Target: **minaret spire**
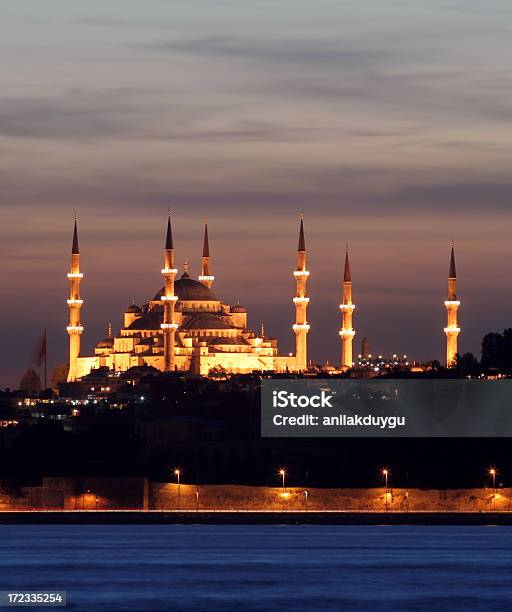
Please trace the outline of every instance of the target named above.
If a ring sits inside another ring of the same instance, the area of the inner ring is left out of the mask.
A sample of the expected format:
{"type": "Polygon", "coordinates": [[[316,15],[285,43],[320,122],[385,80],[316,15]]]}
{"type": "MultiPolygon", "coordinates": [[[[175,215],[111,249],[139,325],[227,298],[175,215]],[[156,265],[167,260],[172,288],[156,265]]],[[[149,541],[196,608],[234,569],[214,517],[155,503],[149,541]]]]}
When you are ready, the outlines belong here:
{"type": "Polygon", "coordinates": [[[78,255],[79,253],[78,230],[77,232],[77,213],[75,212],[74,230],[73,235],[72,250],[72,254],[74,254],[78,255]]]}
{"type": "Polygon", "coordinates": [[[452,241],[448,279],[448,290],[447,299],[445,302],[445,306],[447,313],[447,325],[444,330],[446,337],[446,363],[447,367],[454,367],[456,356],[458,352],[458,336],[461,331],[458,322],[458,310],[460,303],[457,297],[457,280],[455,258],[454,246],[452,241]]]}
{"type": "Polygon", "coordinates": [[[303,213],[301,213],[300,218],[300,228],[299,232],[298,251],[301,252],[305,252],[306,250],[305,239],[304,235],[303,218],[304,218],[303,213]]]}
{"type": "Polygon", "coordinates": [[[296,337],[296,344],[295,367],[296,371],[304,371],[307,367],[307,334],[310,328],[307,322],[307,308],[309,301],[309,297],[307,297],[307,282],[309,275],[307,268],[307,262],[303,220],[303,216],[301,213],[297,258],[297,268],[294,272],[296,283],[296,296],[292,299],[295,305],[296,315],[296,319],[293,327],[296,337]]]}
{"type": "Polygon", "coordinates": [[[454,246],[452,242],[451,253],[450,261],[449,274],[449,278],[452,279],[456,279],[457,275],[456,274],[456,266],[455,261],[454,246]]]}
{"type": "Polygon", "coordinates": [[[67,301],[69,313],[69,322],[67,327],[67,331],[69,338],[69,361],[68,382],[74,381],[79,377],[78,358],[80,354],[81,338],[83,331],[83,327],[81,323],[81,309],[83,302],[80,296],[80,283],[83,276],[80,270],[80,257],[78,240],[77,217],[75,212],[70,271],[67,275],[70,283],[70,295],[67,301]]]}
{"type": "Polygon", "coordinates": [[[345,255],[344,276],[344,282],[351,282],[351,274],[349,256],[348,248],[348,244],[347,243],[345,255]]]}
{"type": "Polygon", "coordinates": [[[209,245],[208,226],[208,219],[205,219],[203,246],[203,249],[201,261],[201,273],[198,280],[209,288],[213,285],[214,277],[211,272],[211,261],[209,245]]]}
{"type": "Polygon", "coordinates": [[[210,257],[209,250],[208,227],[208,219],[205,219],[204,223],[205,223],[204,231],[203,250],[202,256],[205,257],[210,257]]]}
{"type": "Polygon", "coordinates": [[[168,220],[166,238],[165,249],[168,250],[173,250],[173,244],[172,229],[171,224],[170,209],[168,212],[168,220]]]}
{"type": "Polygon", "coordinates": [[[178,326],[174,320],[175,305],[178,298],[174,293],[174,284],[177,270],[174,266],[174,252],[170,214],[169,210],[168,217],[164,259],[164,268],[161,270],[164,277],[164,293],[161,297],[164,304],[164,311],[163,322],[161,325],[164,337],[164,361],[163,368],[166,373],[175,370],[175,336],[178,326]]]}
{"type": "Polygon", "coordinates": [[[348,247],[348,243],[346,246],[343,283],[342,298],[342,302],[340,305],[340,309],[342,317],[342,327],[339,333],[340,334],[342,347],[341,354],[341,370],[347,370],[353,366],[353,340],[355,333],[352,326],[352,317],[355,306],[352,302],[352,283],[348,247]]]}

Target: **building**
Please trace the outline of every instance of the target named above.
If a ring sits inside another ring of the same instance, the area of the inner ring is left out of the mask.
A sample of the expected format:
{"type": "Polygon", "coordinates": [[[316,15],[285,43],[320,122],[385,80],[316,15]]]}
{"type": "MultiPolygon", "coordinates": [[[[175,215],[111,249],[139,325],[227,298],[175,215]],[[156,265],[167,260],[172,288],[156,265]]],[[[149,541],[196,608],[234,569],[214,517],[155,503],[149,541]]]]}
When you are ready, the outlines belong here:
{"type": "Polygon", "coordinates": [[[186,261],[181,276],[177,277],[171,220],[169,215],[162,272],[164,284],[143,306],[130,305],[123,314],[123,326],[117,335],[113,335],[109,325],[108,337],[97,343],[93,355],[83,356],[80,351],[81,339],[84,329],[81,320],[82,299],[80,295],[80,287],[83,275],[80,269],[80,256],[76,217],[74,227],[70,270],[68,277],[70,284],[68,336],[69,334],[69,368],[68,381],[74,381],[87,375],[94,369],[106,367],[116,372],[124,372],[132,367],[147,365],[166,372],[186,371],[205,376],[213,372],[246,373],[255,371],[300,372],[307,368],[307,334],[309,330],[307,319],[307,283],[309,275],[302,217],[300,223],[297,268],[294,272],[296,283],[296,295],[294,299],[296,318],[293,327],[296,339],[296,355],[280,355],[276,338],[265,337],[262,325],[260,333],[253,332],[248,326],[248,312],[244,306],[226,304],[215,296],[212,290],[214,279],[212,272],[207,222],[205,223],[203,249],[201,261],[201,274],[197,280],[190,277],[186,261]]]}
{"type": "MultiPolygon", "coordinates": [[[[295,321],[292,326],[296,343],[295,354],[284,355],[279,352],[277,339],[265,336],[263,324],[258,334],[249,328],[247,309],[239,304],[229,305],[216,297],[212,289],[215,278],[212,272],[207,220],[205,224],[200,276],[197,280],[190,277],[186,260],[180,277],[176,266],[171,220],[169,215],[164,251],[163,287],[142,306],[130,305],[123,314],[123,326],[117,335],[113,335],[111,325],[106,338],[97,343],[93,355],[83,356],[80,350],[84,328],[81,321],[82,300],[80,291],[83,274],[80,268],[80,256],[76,218],[74,223],[70,271],[67,275],[70,283],[68,334],[69,338],[69,365],[68,382],[79,380],[94,370],[102,367],[120,373],[139,366],[151,366],[163,372],[181,371],[207,376],[212,373],[291,372],[305,372],[308,368],[308,334],[310,327],[307,319],[309,275],[303,218],[300,219],[297,266],[294,272],[296,291],[293,301],[295,308],[295,321]]],[[[342,287],[341,318],[341,358],[339,371],[365,369],[368,364],[360,362],[371,361],[367,339],[363,338],[360,358],[356,362],[353,355],[353,342],[355,334],[353,323],[352,277],[347,246],[342,287]]],[[[452,245],[448,281],[448,292],[446,302],[447,324],[444,330],[446,337],[446,366],[455,366],[459,335],[457,281],[454,249],[452,245]]],[[[404,363],[397,364],[390,358],[384,365],[404,367],[404,363]]],[[[382,364],[378,362],[369,364],[374,371],[382,364]]]]}
{"type": "Polygon", "coordinates": [[[452,367],[456,365],[456,357],[458,353],[458,336],[461,330],[458,321],[458,309],[460,305],[457,295],[457,278],[455,260],[454,248],[452,244],[448,280],[448,290],[447,299],[445,302],[445,306],[447,313],[447,325],[444,329],[446,336],[446,367],[452,367]]]}
{"type": "Polygon", "coordinates": [[[341,369],[345,371],[353,367],[353,341],[355,334],[353,327],[353,313],[355,306],[352,301],[352,284],[348,249],[347,245],[345,256],[345,262],[342,295],[342,301],[340,308],[342,319],[342,327],[339,332],[341,340],[341,369]]]}

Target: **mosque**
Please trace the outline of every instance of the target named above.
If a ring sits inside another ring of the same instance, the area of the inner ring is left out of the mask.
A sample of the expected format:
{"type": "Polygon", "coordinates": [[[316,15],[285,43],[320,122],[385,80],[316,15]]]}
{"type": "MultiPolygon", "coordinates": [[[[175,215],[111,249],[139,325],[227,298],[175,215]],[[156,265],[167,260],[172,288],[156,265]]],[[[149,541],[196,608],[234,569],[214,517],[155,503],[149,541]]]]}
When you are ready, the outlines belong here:
{"type": "MultiPolygon", "coordinates": [[[[295,322],[292,327],[295,337],[296,354],[284,355],[279,352],[277,339],[265,336],[263,326],[258,334],[248,327],[248,312],[243,306],[226,304],[217,298],[212,290],[214,279],[212,272],[207,221],[205,225],[200,277],[196,280],[190,277],[186,263],[180,278],[176,267],[170,214],[168,217],[162,273],[164,284],[154,297],[142,306],[130,305],[124,313],[123,326],[115,337],[109,325],[108,337],[96,344],[94,355],[81,356],[81,339],[84,329],[81,320],[82,299],[80,295],[80,287],[83,275],[80,269],[80,255],[76,217],[74,227],[70,271],[67,275],[70,283],[68,335],[69,339],[69,362],[68,381],[77,381],[99,367],[107,367],[114,372],[123,372],[135,366],[152,366],[164,372],[186,371],[206,377],[216,371],[232,373],[271,372],[304,372],[308,366],[307,336],[310,328],[307,318],[308,297],[307,284],[309,277],[303,219],[300,221],[296,268],[293,273],[296,284],[296,293],[293,301],[295,308],[295,322]]],[[[341,294],[341,328],[339,332],[341,342],[340,371],[347,371],[353,367],[353,342],[355,334],[353,327],[352,279],[347,248],[341,294]]],[[[449,368],[454,365],[458,347],[459,326],[457,313],[459,305],[454,250],[452,245],[448,283],[448,295],[444,304],[447,312],[446,341],[446,363],[449,368]]]]}
{"type": "Polygon", "coordinates": [[[216,297],[212,290],[214,277],[212,273],[207,221],[205,225],[200,277],[196,280],[190,277],[186,262],[182,275],[177,279],[171,221],[169,215],[164,251],[163,286],[144,306],[130,305],[124,313],[122,330],[115,337],[110,326],[108,336],[96,344],[94,355],[84,356],[80,352],[81,337],[84,330],[81,320],[82,299],[80,295],[80,285],[84,275],[80,270],[80,256],[77,223],[75,218],[72,248],[71,267],[68,277],[70,283],[69,312],[69,365],[68,382],[80,379],[94,369],[105,366],[116,372],[123,372],[134,366],[149,365],[163,371],[186,371],[205,376],[216,370],[234,373],[249,373],[255,371],[292,372],[305,371],[307,362],[307,334],[309,327],[306,321],[308,272],[306,268],[306,253],[303,220],[300,221],[297,269],[294,273],[298,290],[294,301],[296,309],[296,321],[292,328],[296,334],[296,355],[283,355],[279,352],[277,339],[265,336],[263,324],[258,334],[248,328],[248,312],[244,306],[226,304],[216,297]]]}

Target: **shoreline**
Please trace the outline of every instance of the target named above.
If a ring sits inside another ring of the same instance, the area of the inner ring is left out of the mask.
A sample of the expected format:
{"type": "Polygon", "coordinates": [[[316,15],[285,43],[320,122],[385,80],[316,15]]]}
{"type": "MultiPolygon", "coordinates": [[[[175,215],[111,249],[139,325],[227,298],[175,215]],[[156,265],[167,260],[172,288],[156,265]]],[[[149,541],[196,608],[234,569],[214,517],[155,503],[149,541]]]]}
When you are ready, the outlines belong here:
{"type": "Polygon", "coordinates": [[[512,512],[479,512],[427,511],[409,512],[337,511],[234,511],[182,510],[176,511],[160,510],[8,510],[0,512],[0,525],[46,524],[57,525],[111,525],[168,524],[243,525],[295,525],[432,525],[512,525],[512,512]]]}

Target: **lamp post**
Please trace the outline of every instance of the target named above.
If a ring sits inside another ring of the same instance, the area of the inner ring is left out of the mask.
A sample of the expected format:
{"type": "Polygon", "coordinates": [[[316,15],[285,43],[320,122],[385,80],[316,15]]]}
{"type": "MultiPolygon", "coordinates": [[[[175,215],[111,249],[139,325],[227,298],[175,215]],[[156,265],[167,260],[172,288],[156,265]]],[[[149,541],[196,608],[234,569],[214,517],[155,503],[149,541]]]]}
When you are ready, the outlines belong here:
{"type": "Polygon", "coordinates": [[[495,510],[496,502],[496,468],[492,466],[489,470],[489,474],[491,475],[493,483],[493,510],[495,510]]]}
{"type": "Polygon", "coordinates": [[[179,468],[176,468],[174,471],[174,475],[175,475],[177,479],[178,493],[178,500],[177,507],[179,510],[180,506],[180,475],[181,473],[179,468]]]}
{"type": "Polygon", "coordinates": [[[279,474],[282,478],[282,493],[284,497],[285,489],[285,479],[286,473],[285,469],[282,468],[279,470],[279,474]]]}
{"type": "Polygon", "coordinates": [[[308,509],[308,491],[306,490],[304,490],[305,500],[305,510],[307,513],[308,509]]]}
{"type": "Polygon", "coordinates": [[[285,480],[286,472],[284,468],[280,468],[279,472],[278,472],[282,479],[282,491],[281,495],[282,499],[282,509],[284,512],[285,498],[285,480]]]}
{"type": "Polygon", "coordinates": [[[383,468],[381,472],[385,479],[385,505],[386,513],[388,510],[388,479],[389,471],[387,468],[383,468]]]}

